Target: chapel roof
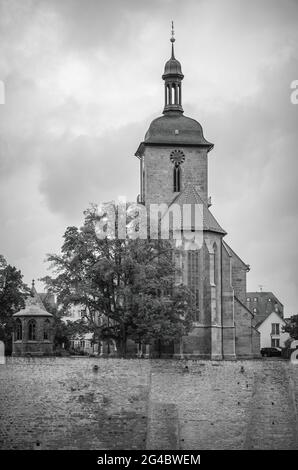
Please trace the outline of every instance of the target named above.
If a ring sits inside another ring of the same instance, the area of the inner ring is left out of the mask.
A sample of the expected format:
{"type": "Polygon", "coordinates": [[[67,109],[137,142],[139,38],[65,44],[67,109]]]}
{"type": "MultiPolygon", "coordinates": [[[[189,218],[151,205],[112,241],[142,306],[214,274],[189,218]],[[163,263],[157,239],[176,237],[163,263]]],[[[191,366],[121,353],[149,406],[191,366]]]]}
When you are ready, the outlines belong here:
{"type": "Polygon", "coordinates": [[[36,290],[34,284],[34,280],[32,283],[31,294],[26,298],[25,303],[25,308],[19,311],[12,316],[14,317],[53,317],[53,315],[46,310],[41,299],[38,294],[36,290]]]}

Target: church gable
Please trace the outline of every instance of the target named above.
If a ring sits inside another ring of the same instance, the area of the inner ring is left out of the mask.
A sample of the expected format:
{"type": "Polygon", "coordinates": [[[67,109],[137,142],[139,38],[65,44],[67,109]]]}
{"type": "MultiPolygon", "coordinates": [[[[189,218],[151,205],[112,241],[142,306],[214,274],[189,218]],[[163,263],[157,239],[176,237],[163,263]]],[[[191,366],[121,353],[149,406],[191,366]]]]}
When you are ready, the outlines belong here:
{"type": "Polygon", "coordinates": [[[198,206],[198,215],[201,219],[198,224],[195,224],[195,219],[193,213],[192,222],[192,229],[194,229],[197,225],[200,230],[216,232],[226,236],[225,230],[221,227],[212,214],[206,204],[201,197],[195,188],[193,184],[188,183],[183,191],[179,195],[175,196],[173,200],[169,206],[169,210],[173,204],[178,204],[182,209],[184,205],[189,205],[198,206]]]}

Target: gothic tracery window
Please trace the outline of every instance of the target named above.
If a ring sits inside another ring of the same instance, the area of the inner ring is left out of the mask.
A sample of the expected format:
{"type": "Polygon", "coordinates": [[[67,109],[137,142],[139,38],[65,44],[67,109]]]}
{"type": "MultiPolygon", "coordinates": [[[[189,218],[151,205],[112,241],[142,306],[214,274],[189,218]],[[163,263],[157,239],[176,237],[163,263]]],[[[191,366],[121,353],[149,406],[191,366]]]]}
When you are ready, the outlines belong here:
{"type": "Polygon", "coordinates": [[[176,192],[180,192],[181,190],[181,164],[184,162],[185,158],[183,151],[179,150],[173,150],[170,155],[170,159],[174,166],[173,171],[173,191],[176,192]]]}
{"type": "Polygon", "coordinates": [[[28,338],[29,336],[29,340],[34,341],[36,340],[36,324],[35,320],[30,320],[28,327],[29,333],[28,338]]]}
{"type": "Polygon", "coordinates": [[[219,281],[218,278],[219,273],[218,270],[218,256],[217,249],[217,245],[214,241],[213,247],[214,257],[214,284],[217,285],[219,281]]]}
{"type": "Polygon", "coordinates": [[[174,166],[173,175],[173,191],[176,192],[180,192],[181,182],[181,170],[180,165],[176,165],[174,166]]]}
{"type": "Polygon", "coordinates": [[[189,250],[187,254],[187,277],[188,275],[187,282],[188,286],[192,293],[193,297],[193,302],[196,309],[196,314],[195,321],[199,321],[199,250],[189,250]]]}
{"type": "Polygon", "coordinates": [[[44,323],[44,340],[49,340],[49,334],[50,326],[50,322],[47,318],[44,323]]]}
{"type": "Polygon", "coordinates": [[[20,319],[19,318],[16,322],[16,340],[22,340],[22,324],[20,319]]]}

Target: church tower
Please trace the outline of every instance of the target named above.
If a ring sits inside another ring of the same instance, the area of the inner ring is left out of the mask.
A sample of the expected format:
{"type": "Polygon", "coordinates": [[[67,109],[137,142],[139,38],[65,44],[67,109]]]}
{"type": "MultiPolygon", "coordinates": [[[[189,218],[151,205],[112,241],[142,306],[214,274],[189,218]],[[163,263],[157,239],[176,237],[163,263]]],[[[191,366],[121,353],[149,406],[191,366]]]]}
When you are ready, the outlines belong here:
{"type": "Polygon", "coordinates": [[[174,47],[175,38],[172,30],[171,42],[172,46],[171,57],[166,63],[162,77],[164,81],[164,104],[163,115],[152,122],[145,136],[136,153],[140,160],[140,201],[147,205],[154,203],[171,203],[174,196],[178,195],[190,183],[194,186],[206,203],[208,203],[208,153],[214,146],[204,138],[201,125],[194,119],[184,116],[182,104],[182,85],[183,75],[180,62],[175,58],[174,47]]]}
{"type": "MultiPolygon", "coordinates": [[[[208,192],[208,155],[214,145],[205,139],[201,125],[195,120],[184,115],[182,100],[182,82],[184,77],[180,62],[176,59],[174,48],[175,38],[172,24],[171,49],[171,58],[166,62],[162,78],[164,82],[164,102],[163,115],[153,120],[135,155],[140,159],[140,194],[137,201],[146,206],[148,213],[152,204],[164,204],[170,210],[172,205],[177,204],[181,207],[185,205],[200,206],[202,217],[202,225],[199,230],[203,233],[201,246],[196,249],[178,251],[177,261],[181,268],[181,281],[192,290],[195,304],[196,314],[192,332],[188,336],[183,338],[179,346],[175,345],[172,354],[187,357],[197,357],[217,359],[237,357],[236,349],[237,335],[242,335],[242,328],[248,329],[239,343],[247,356],[252,355],[252,341],[251,322],[253,315],[245,307],[246,279],[247,266],[228,246],[223,240],[226,232],[219,224],[210,211],[210,200],[208,192]],[[241,314],[246,320],[241,319],[236,329],[235,308],[236,290],[239,297],[241,314]],[[233,278],[238,285],[233,287],[233,278]]],[[[191,226],[188,231],[196,232],[196,227],[191,226]]],[[[185,226],[182,231],[185,235],[185,226]]]]}

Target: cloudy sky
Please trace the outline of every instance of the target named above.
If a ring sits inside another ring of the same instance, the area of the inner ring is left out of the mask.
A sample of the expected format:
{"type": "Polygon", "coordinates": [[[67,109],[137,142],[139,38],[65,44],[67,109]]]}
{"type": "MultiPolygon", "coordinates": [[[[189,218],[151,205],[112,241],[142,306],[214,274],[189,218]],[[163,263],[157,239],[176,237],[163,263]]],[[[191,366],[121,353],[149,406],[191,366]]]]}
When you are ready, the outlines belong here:
{"type": "Polygon", "coordinates": [[[183,103],[185,114],[198,120],[203,126],[205,137],[216,145],[210,154],[209,184],[213,213],[228,233],[226,240],[252,268],[248,276],[248,290],[272,290],[285,305],[286,314],[298,313],[297,189],[298,107],[290,102],[291,82],[298,78],[298,0],[290,0],[96,0],[0,0],[0,78],[5,84],[5,104],[0,104],[0,253],[22,270],[26,283],[46,274],[45,254],[59,251],[65,227],[82,223],[82,212],[90,203],[113,199],[123,195],[133,201],[139,192],[138,161],[133,156],[152,119],[161,114],[163,105],[162,67],[170,54],[170,21],[174,19],[176,32],[176,56],[181,61],[185,78],[183,82],[183,103]]]}

